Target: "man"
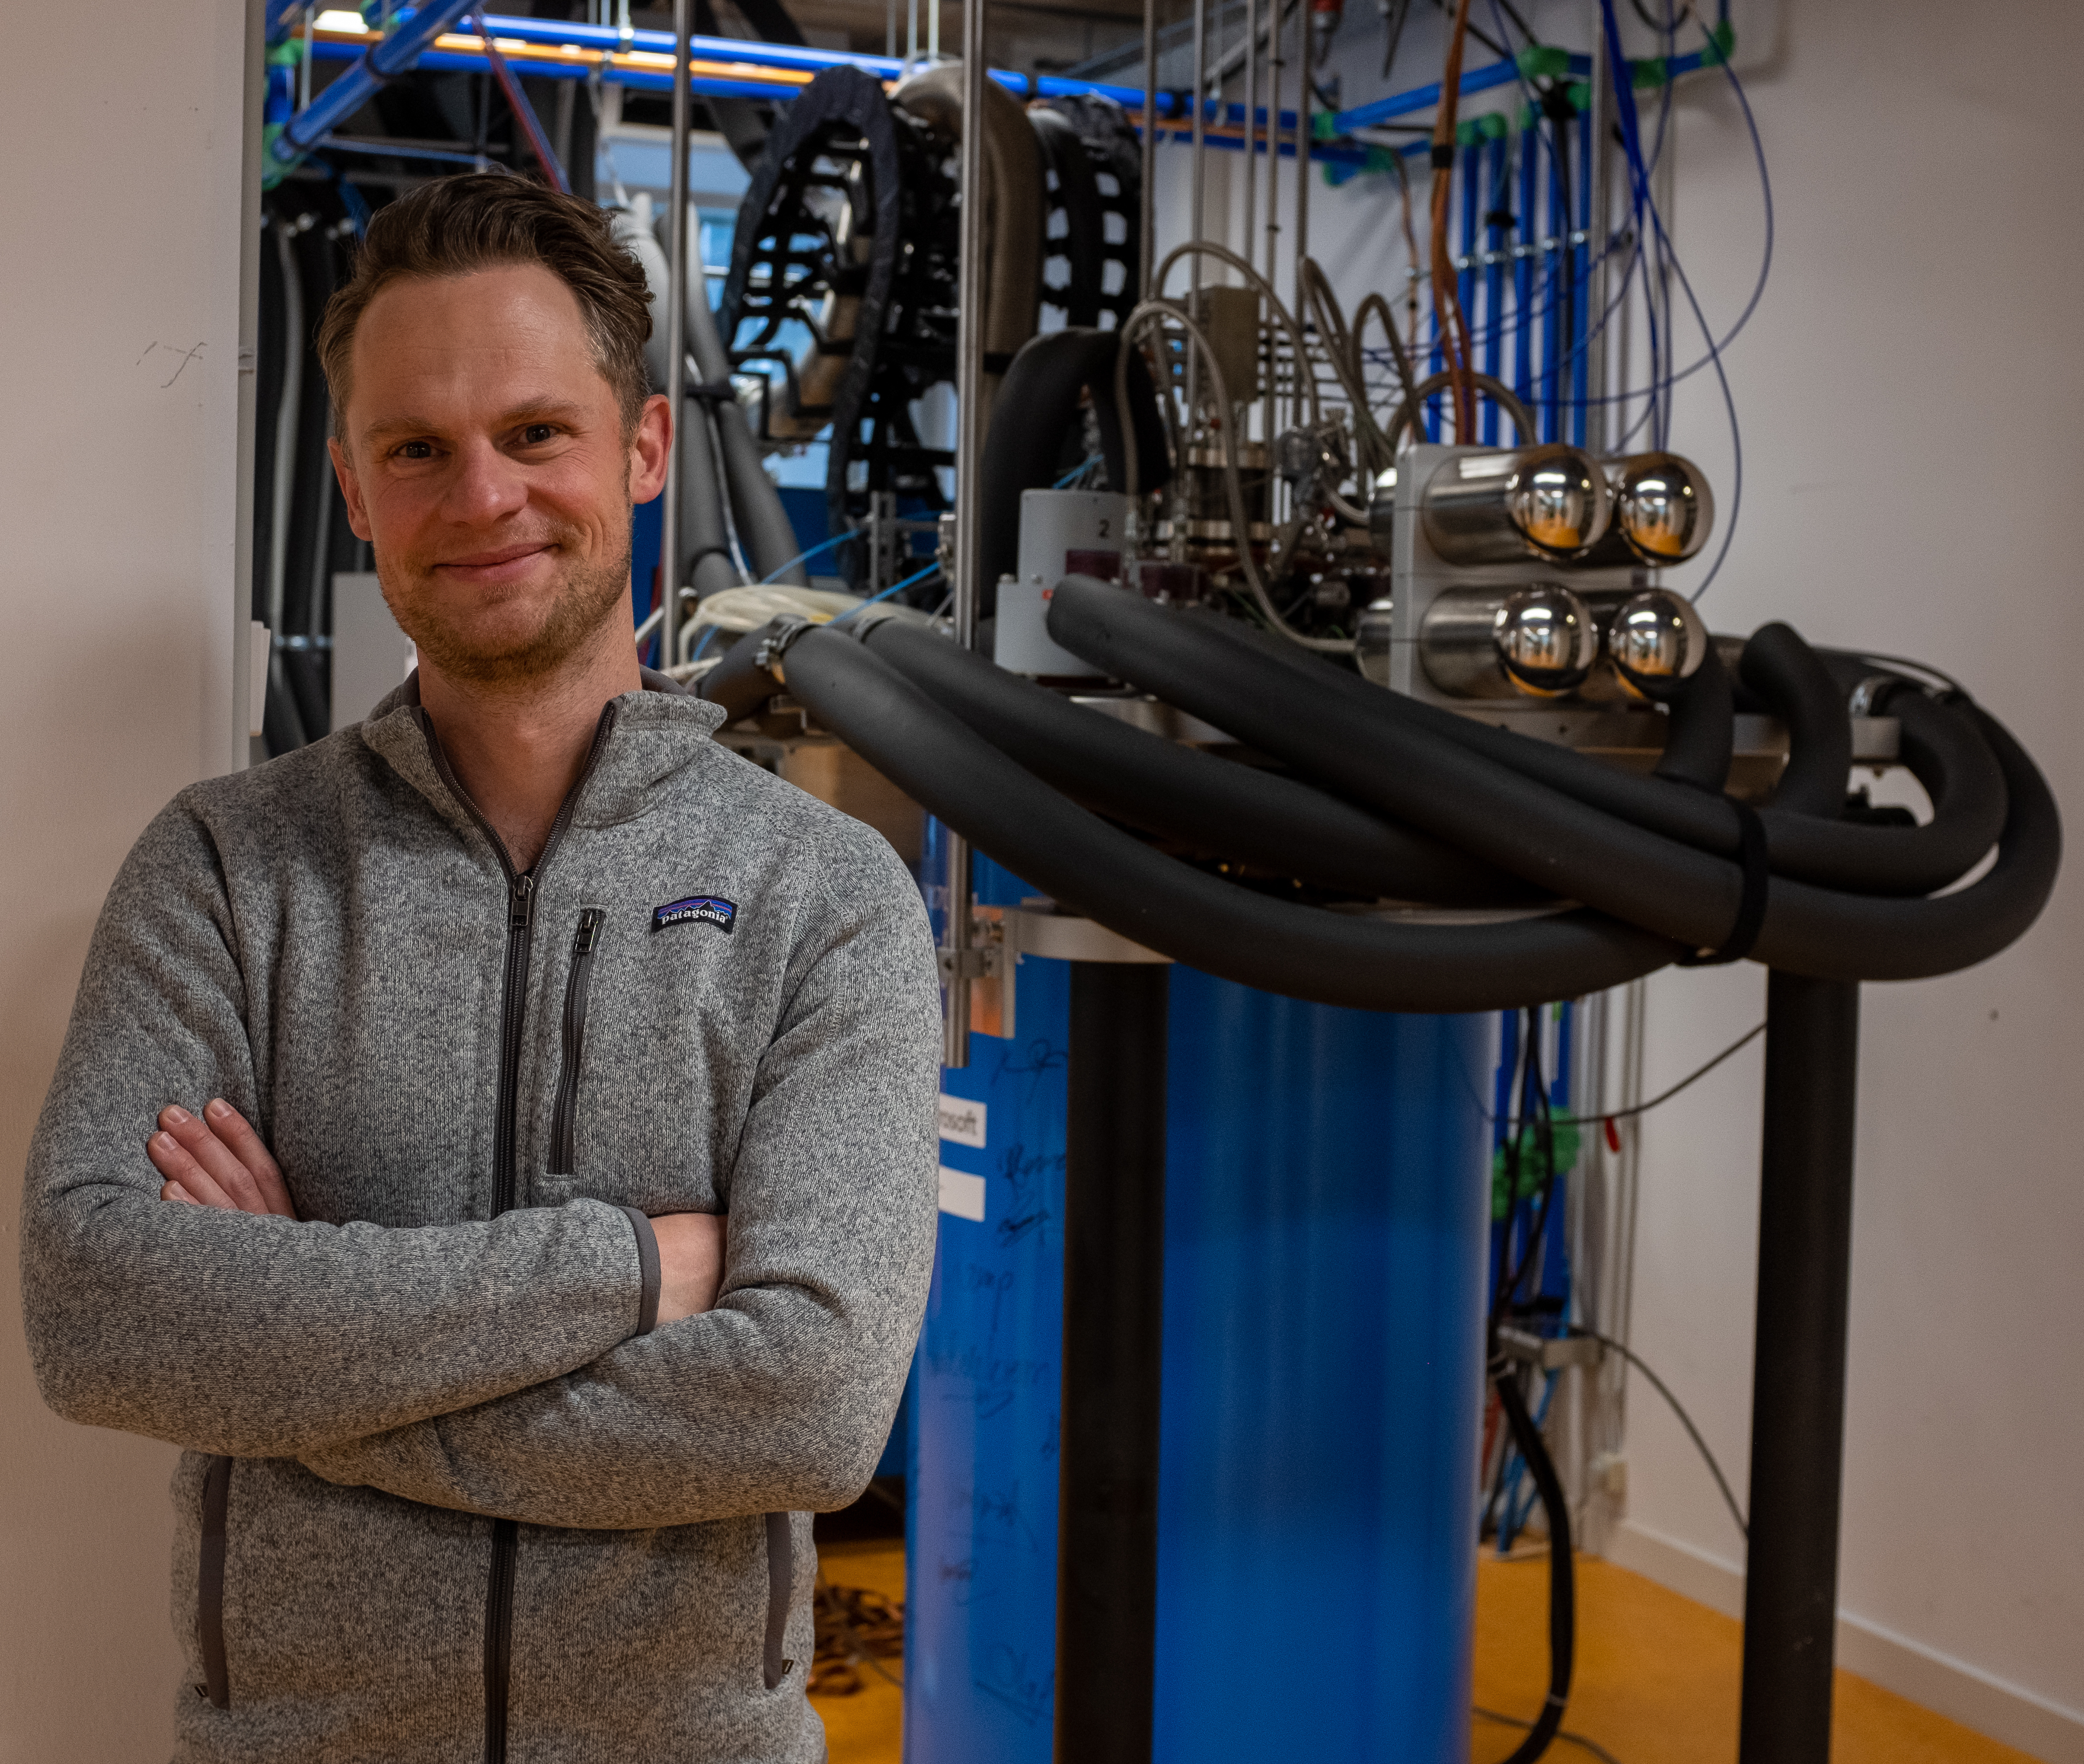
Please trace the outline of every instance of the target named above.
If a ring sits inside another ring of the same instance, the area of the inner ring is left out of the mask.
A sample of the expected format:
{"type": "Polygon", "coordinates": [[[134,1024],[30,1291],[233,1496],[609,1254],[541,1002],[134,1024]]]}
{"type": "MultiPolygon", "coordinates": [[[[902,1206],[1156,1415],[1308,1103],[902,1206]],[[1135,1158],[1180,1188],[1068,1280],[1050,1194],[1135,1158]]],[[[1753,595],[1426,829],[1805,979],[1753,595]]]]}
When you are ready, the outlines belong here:
{"type": "Polygon", "coordinates": [[[719,711],[640,672],[629,619],[631,506],[662,488],[671,414],[644,378],[646,288],[591,205],[507,177],[464,177],[426,187],[381,212],[319,336],[337,416],[336,471],[420,670],[361,725],[266,766],[185,790],[140,839],[104,907],[32,1157],[24,1205],[24,1305],[40,1388],[60,1414],[180,1444],[173,1613],[188,1669],[177,1718],[180,1760],[416,1763],[814,1760],[824,1740],[803,1690],[813,1648],[809,1512],[855,1499],[883,1446],[922,1311],[934,1228],[937,987],[918,892],[883,840],[710,742],[719,711]]]}

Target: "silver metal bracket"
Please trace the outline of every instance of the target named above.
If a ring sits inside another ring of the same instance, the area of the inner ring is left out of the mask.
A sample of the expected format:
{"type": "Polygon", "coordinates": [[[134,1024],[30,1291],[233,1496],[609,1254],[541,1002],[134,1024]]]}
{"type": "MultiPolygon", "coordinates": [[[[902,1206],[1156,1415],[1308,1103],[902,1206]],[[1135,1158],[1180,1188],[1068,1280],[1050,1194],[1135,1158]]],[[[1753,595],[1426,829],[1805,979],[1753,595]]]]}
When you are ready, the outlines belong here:
{"type": "Polygon", "coordinates": [[[1498,1350],[1506,1356],[1548,1372],[1573,1366],[1597,1368],[1604,1355],[1603,1343],[1589,1336],[1543,1337],[1518,1329],[1500,1328],[1496,1336],[1498,1350]]]}

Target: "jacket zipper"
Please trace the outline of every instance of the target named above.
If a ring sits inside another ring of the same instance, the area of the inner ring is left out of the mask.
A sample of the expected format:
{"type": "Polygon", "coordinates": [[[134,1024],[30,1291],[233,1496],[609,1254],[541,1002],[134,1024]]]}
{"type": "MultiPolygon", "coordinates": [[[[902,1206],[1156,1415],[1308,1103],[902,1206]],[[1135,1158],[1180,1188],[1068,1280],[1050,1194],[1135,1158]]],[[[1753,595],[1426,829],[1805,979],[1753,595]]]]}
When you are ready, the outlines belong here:
{"type": "Polygon", "coordinates": [[[223,1587],[227,1553],[227,1523],[232,1457],[216,1455],[210,1459],[202,1488],[201,1545],[198,1562],[198,1644],[205,1682],[196,1689],[214,1707],[222,1710],[231,1706],[223,1622],[223,1587]]]}
{"type": "Polygon", "coordinates": [[[582,1053],[594,955],[605,916],[603,909],[589,907],[582,912],[574,937],[563,1013],[561,1067],[553,1118],[549,1174],[572,1174],[575,1162],[575,1103],[582,1053]]]}
{"type": "MultiPolygon", "coordinates": [[[[560,806],[541,852],[530,872],[516,872],[503,841],[457,780],[423,709],[420,719],[436,773],[482,831],[500,863],[508,886],[507,936],[502,994],[499,1095],[495,1129],[493,1217],[516,1204],[519,1081],[536,882],[559,846],[613,727],[616,708],[612,700],[604,706],[581,776],[560,806]]],[[[513,1596],[518,1549],[518,1525],[510,1519],[494,1520],[485,1630],[485,1764],[506,1764],[513,1596]]]]}

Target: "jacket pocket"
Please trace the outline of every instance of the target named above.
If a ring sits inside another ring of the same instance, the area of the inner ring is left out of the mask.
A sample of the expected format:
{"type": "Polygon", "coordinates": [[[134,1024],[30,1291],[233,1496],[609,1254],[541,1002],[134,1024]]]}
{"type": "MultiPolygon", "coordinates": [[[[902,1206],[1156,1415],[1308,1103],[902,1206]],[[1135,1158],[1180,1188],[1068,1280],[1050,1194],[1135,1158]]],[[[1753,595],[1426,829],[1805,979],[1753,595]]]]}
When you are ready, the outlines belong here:
{"type": "Polygon", "coordinates": [[[777,1689],[793,1666],[793,1660],[782,1656],[794,1576],[794,1553],[790,1515],[786,1512],[770,1512],[765,1516],[769,1585],[769,1598],[763,1654],[763,1677],[766,1690],[777,1689]]]}
{"type": "Polygon", "coordinates": [[[233,1459],[227,1455],[212,1457],[204,1478],[197,1584],[198,1648],[205,1681],[199,1688],[205,1699],[218,1709],[228,1708],[230,1701],[223,1611],[229,1488],[233,1459]]]}
{"type": "Polygon", "coordinates": [[[549,1174],[573,1174],[576,1160],[575,1141],[576,1103],[595,954],[606,915],[602,909],[591,907],[582,911],[574,937],[563,1009],[561,1067],[553,1115],[549,1174]]]}

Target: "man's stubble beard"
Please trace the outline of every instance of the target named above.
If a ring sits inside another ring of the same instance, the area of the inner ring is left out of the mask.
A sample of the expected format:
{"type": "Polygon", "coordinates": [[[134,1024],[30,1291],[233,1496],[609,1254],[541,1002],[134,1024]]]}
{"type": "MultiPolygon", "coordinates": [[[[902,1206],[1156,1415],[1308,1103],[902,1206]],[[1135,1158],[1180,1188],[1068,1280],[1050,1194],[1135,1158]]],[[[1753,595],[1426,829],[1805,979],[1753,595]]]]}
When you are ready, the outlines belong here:
{"type": "MultiPolygon", "coordinates": [[[[447,678],[483,685],[517,685],[550,675],[586,646],[618,604],[627,607],[632,552],[628,536],[616,557],[572,569],[562,582],[534,633],[490,649],[446,619],[434,596],[424,593],[425,577],[415,575],[401,585],[379,564],[379,583],[394,618],[425,661],[447,678]]],[[[577,529],[556,531],[549,537],[556,544],[579,536],[577,529]]]]}

